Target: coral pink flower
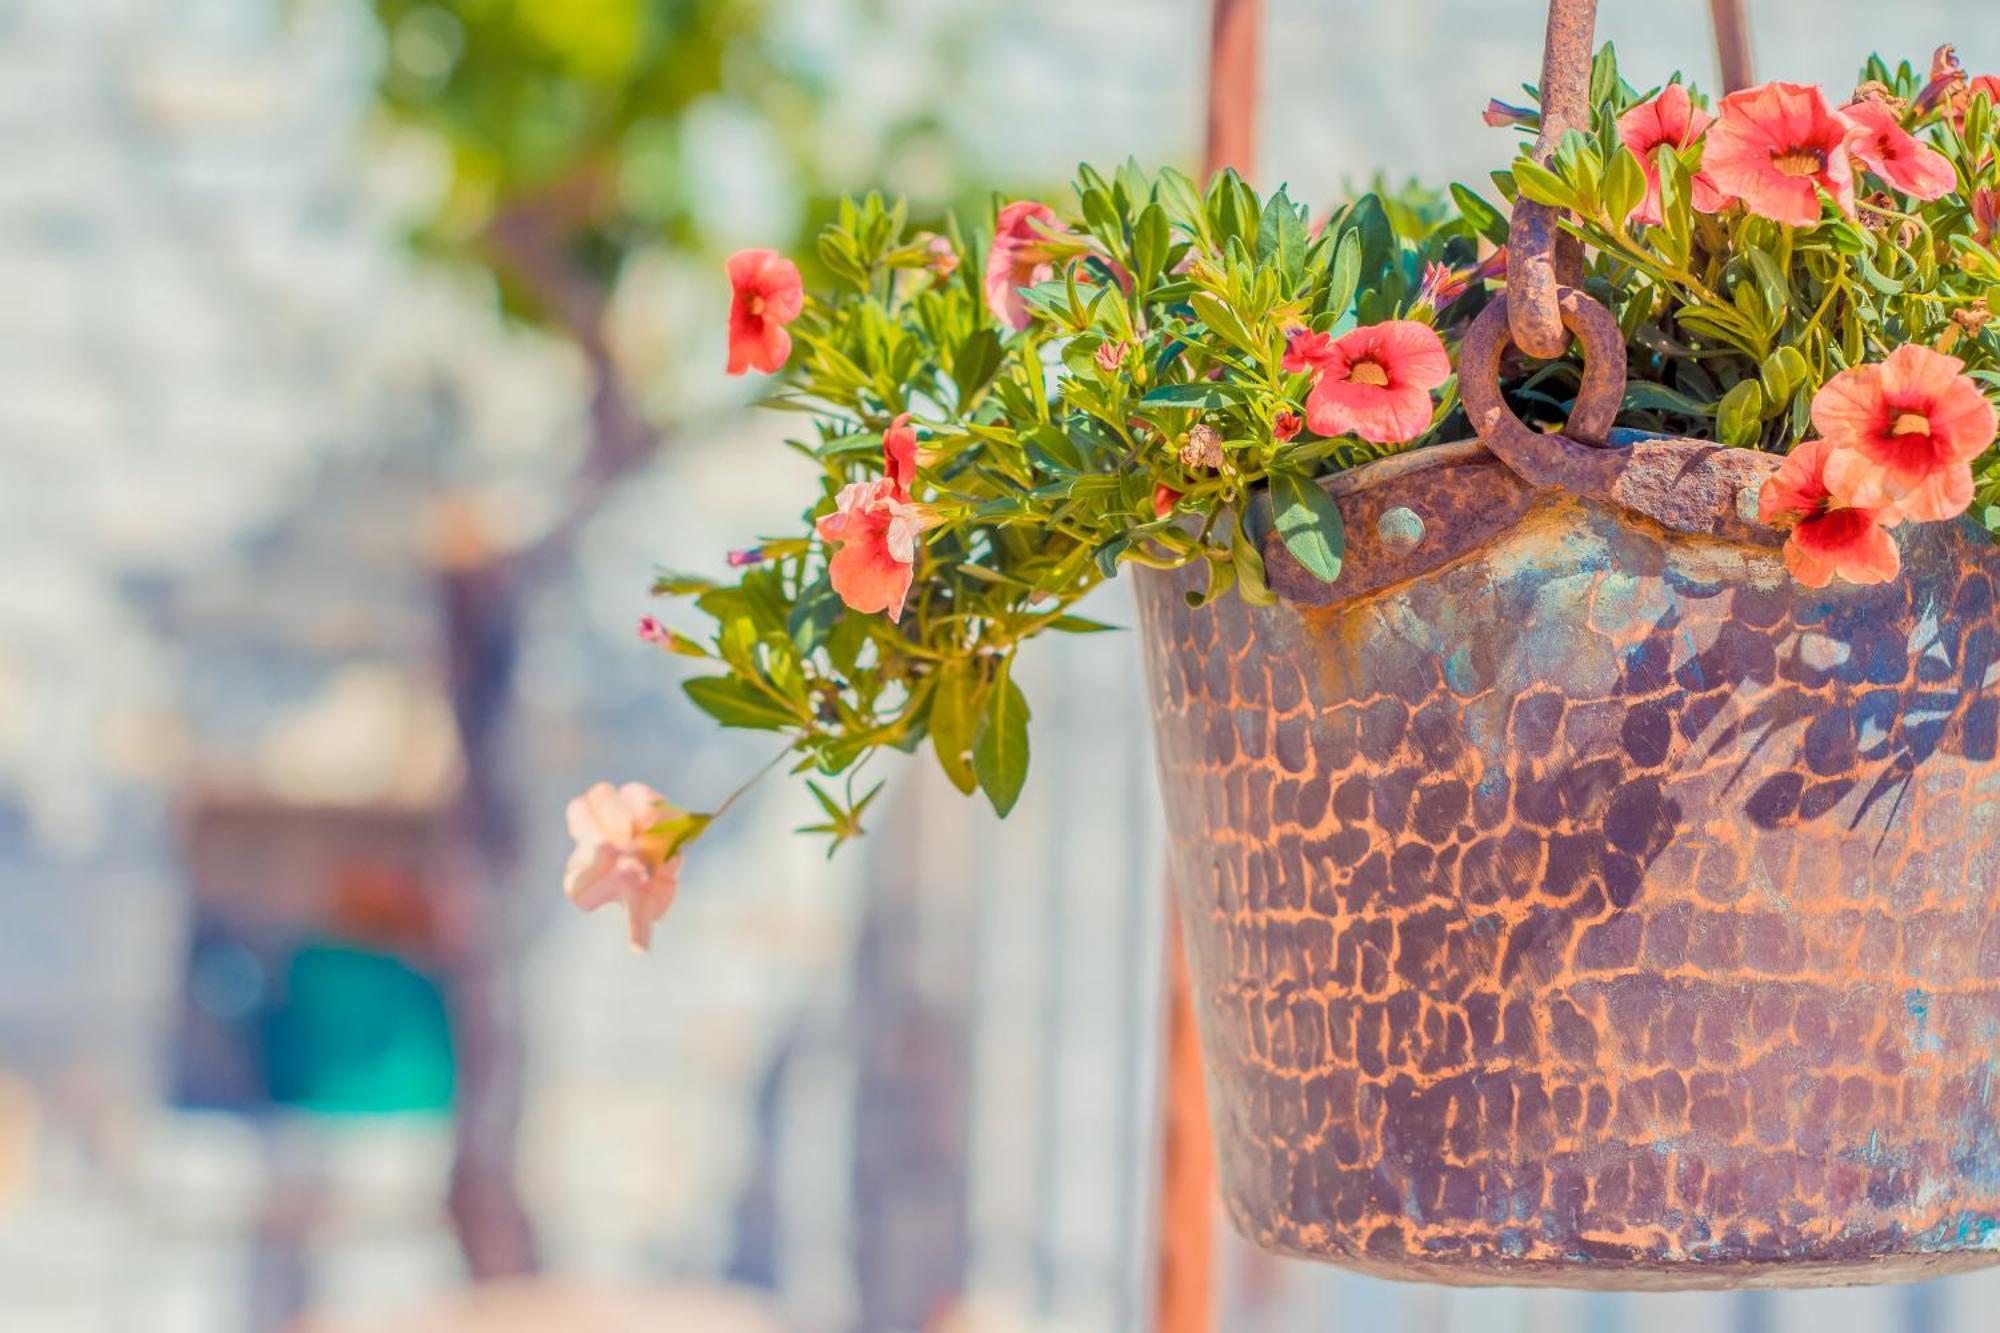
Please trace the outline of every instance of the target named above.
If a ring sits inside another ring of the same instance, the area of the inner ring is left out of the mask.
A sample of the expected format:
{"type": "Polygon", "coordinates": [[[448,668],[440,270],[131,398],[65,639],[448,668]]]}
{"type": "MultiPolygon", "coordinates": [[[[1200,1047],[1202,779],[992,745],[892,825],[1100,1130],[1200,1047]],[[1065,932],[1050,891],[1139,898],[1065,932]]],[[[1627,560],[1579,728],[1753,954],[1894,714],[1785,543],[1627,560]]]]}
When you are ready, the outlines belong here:
{"type": "Polygon", "coordinates": [[[1722,98],[1718,120],[1707,130],[1703,167],[1718,188],[1738,198],[1753,213],[1793,226],[1811,226],[1820,216],[1819,190],[1824,190],[1844,213],[1852,213],[1854,202],[1852,168],[1845,148],[1850,132],[1845,121],[1828,109],[1818,87],[1775,81],[1722,98]]]}
{"type": "Polygon", "coordinates": [[[893,484],[896,498],[907,501],[915,478],[917,455],[917,442],[915,430],[908,425],[910,414],[906,412],[897,415],[883,437],[885,469],[888,478],[893,484]]]}
{"type": "Polygon", "coordinates": [[[837,546],[828,568],[832,587],[850,609],[864,613],[885,612],[897,622],[912,581],[917,549],[927,516],[901,496],[890,477],[846,485],[836,497],[836,511],[818,520],[818,536],[837,546]]]}
{"type": "Polygon", "coordinates": [[[1286,409],[1277,413],[1272,420],[1272,434],[1275,441],[1282,443],[1289,442],[1298,435],[1304,423],[1300,414],[1286,409]]]}
{"type": "Polygon", "coordinates": [[[1928,80],[1912,103],[1912,111],[1921,116],[1941,106],[1947,107],[1956,115],[1962,115],[1968,83],[1962,66],[1951,44],[1944,44],[1934,50],[1928,80]]]}
{"type": "Polygon", "coordinates": [[[1095,363],[1099,369],[1107,373],[1116,373],[1124,363],[1130,351],[1130,344],[1122,340],[1113,340],[1101,344],[1094,354],[1095,363]]]}
{"type": "Polygon", "coordinates": [[[1847,150],[1863,165],[1893,187],[1920,200],[1935,200],[1952,191],[1958,180],[1948,157],[1917,139],[1903,127],[1894,110],[1879,99],[1867,98],[1842,107],[1841,115],[1852,127],[1847,150]]]}
{"type": "Polygon", "coordinates": [[[671,642],[669,633],[653,615],[642,615],[639,620],[637,630],[638,636],[643,642],[656,646],[665,646],[671,642]]]}
{"type": "Polygon", "coordinates": [[[1320,436],[1351,434],[1377,444],[1401,443],[1415,438],[1430,426],[1432,411],[1430,391],[1450,376],[1451,368],[1444,345],[1433,329],[1413,320],[1393,320],[1356,329],[1333,342],[1325,355],[1313,358],[1317,376],[1306,403],[1307,424],[1320,436]]]}
{"type": "Polygon", "coordinates": [[[1465,293],[1469,285],[1468,275],[1455,272],[1442,262],[1432,261],[1425,266],[1415,304],[1428,306],[1434,310],[1442,310],[1465,293]]]}
{"type": "Polygon", "coordinates": [[[1288,374],[1302,374],[1316,369],[1332,356],[1333,340],[1328,333],[1310,331],[1301,327],[1288,330],[1287,346],[1282,365],[1288,374]]]}
{"type": "Polygon", "coordinates": [[[1528,126],[1539,124],[1539,112],[1535,109],[1516,106],[1494,99],[1490,99],[1481,117],[1488,127],[1528,126]]]}
{"type": "Polygon", "coordinates": [[[1984,94],[1995,109],[2000,109],[2000,76],[1990,75],[1981,75],[1971,78],[1967,90],[1967,95],[1984,94]]]}
{"type": "Polygon", "coordinates": [[[1153,496],[1153,508],[1157,519],[1163,519],[1169,516],[1182,496],[1182,492],[1163,484],[1157,484],[1153,496]]]}
{"type": "Polygon", "coordinates": [[[773,374],[783,367],[791,351],[791,338],[784,326],[798,317],[803,307],[803,289],[799,271],[793,262],[769,250],[754,249],[736,252],[726,263],[733,294],[728,333],[728,374],[739,375],[750,369],[773,374]]]}
{"type": "Polygon", "coordinates": [[[950,239],[942,235],[931,235],[926,243],[926,249],[931,256],[927,267],[939,279],[948,278],[958,267],[959,257],[950,239]]]}
{"type": "MultiPolygon", "coordinates": [[[[1662,223],[1660,181],[1655,152],[1662,145],[1685,149],[1698,140],[1714,119],[1708,112],[1694,106],[1684,85],[1668,83],[1656,97],[1632,108],[1617,120],[1621,141],[1640,163],[1646,183],[1645,195],[1630,217],[1640,223],[1656,225],[1662,223]]],[[[1693,174],[1690,199],[1695,208],[1704,212],[1717,212],[1732,202],[1705,169],[1693,174]]]]}
{"type": "Polygon", "coordinates": [[[1827,475],[1829,462],[1844,451],[1832,441],[1821,438],[1803,441],[1788,455],[1777,473],[1765,481],[1759,497],[1759,519],[1767,524],[1791,529],[1783,552],[1787,566],[1801,583],[1822,588],[1835,576],[1857,584],[1881,583],[1895,577],[1901,564],[1898,550],[1885,525],[1895,520],[1879,510],[1853,506],[1827,475]]]}
{"type": "Polygon", "coordinates": [[[1995,235],[1996,224],[2000,224],[2000,190],[1982,187],[1973,191],[1970,203],[1970,212],[1975,228],[1975,238],[1983,245],[1995,235]]]}
{"type": "Polygon", "coordinates": [[[647,785],[634,782],[617,786],[601,781],[570,802],[566,811],[567,829],[576,843],[565,870],[564,889],[569,900],[586,913],[617,902],[627,910],[631,944],[641,952],[649,947],[653,924],[669,909],[675,897],[683,857],[667,854],[668,838],[651,833],[653,826],[683,813],[647,785]]]}
{"type": "Polygon", "coordinates": [[[995,222],[995,235],[987,257],[984,276],[985,294],[989,308],[1003,326],[1017,331],[1027,328],[1032,319],[1021,293],[1021,288],[1051,280],[1055,275],[1054,255],[1046,242],[1044,230],[1060,230],[1058,215],[1045,205],[1032,200],[1012,202],[1000,210],[995,222]]]}
{"type": "Polygon", "coordinates": [[[1889,510],[1898,518],[1929,521],[1954,517],[1968,508],[1974,491],[1970,463],[1994,441],[1997,414],[1974,381],[1963,373],[1963,361],[1917,344],[1898,346],[1884,361],[1840,372],[1818,391],[1812,402],[1812,417],[1818,431],[1842,447],[1826,468],[1829,482],[1859,506],[1889,510]]]}

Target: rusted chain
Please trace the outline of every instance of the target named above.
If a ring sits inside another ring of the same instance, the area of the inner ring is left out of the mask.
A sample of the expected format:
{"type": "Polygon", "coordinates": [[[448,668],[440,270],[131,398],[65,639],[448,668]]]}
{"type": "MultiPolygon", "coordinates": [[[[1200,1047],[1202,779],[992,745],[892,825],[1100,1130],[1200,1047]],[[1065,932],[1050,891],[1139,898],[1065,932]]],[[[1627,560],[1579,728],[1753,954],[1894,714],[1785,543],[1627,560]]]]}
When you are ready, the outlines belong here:
{"type": "MultiPolygon", "coordinates": [[[[1509,233],[1508,287],[1513,341],[1527,354],[1546,359],[1560,355],[1570,341],[1557,308],[1558,288],[1577,284],[1581,269],[1580,246],[1558,226],[1558,210],[1522,199],[1516,203],[1509,233]]],[[[1589,92],[1596,0],[1551,0],[1540,89],[1541,125],[1533,157],[1546,166],[1566,132],[1590,128],[1589,92]]]]}
{"type": "MultiPolygon", "coordinates": [[[[1514,293],[1510,290],[1487,305],[1465,336],[1460,353],[1460,391],[1469,420],[1485,444],[1523,478],[1541,486],[1559,482],[1559,466],[1569,452],[1558,445],[1557,438],[1530,430],[1506,404],[1499,385],[1500,359],[1509,341],[1514,293]]],[[[1583,376],[1564,435],[1587,445],[1603,445],[1618,413],[1626,384],[1625,338],[1609,309],[1579,290],[1563,287],[1556,292],[1557,318],[1580,338],[1584,355],[1583,376]]]]}

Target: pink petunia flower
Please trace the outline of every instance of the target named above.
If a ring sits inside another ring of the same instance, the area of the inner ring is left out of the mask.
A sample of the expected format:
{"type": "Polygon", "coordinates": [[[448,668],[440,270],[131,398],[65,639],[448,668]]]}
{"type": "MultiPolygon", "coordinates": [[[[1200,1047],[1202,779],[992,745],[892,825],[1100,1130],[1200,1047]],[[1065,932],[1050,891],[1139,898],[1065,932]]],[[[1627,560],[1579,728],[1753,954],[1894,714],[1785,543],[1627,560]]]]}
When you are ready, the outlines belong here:
{"type": "Polygon", "coordinates": [[[1812,399],[1812,417],[1818,432],[1842,447],[1827,465],[1828,482],[1859,506],[1887,510],[1897,517],[1927,522],[1955,517],[1969,507],[1974,489],[1970,462],[1992,444],[1996,433],[1996,411],[1957,359],[1914,343],[1896,348],[1884,361],[1843,371],[1827,382],[1812,399]]]}
{"type": "Polygon", "coordinates": [[[1164,519],[1172,513],[1175,506],[1182,497],[1182,492],[1162,483],[1156,485],[1152,500],[1154,513],[1157,519],[1164,519]]]}
{"type": "Polygon", "coordinates": [[[764,563],[767,558],[765,551],[760,545],[751,547],[732,549],[726,553],[726,561],[730,568],[748,568],[764,563]]]}
{"type": "Polygon", "coordinates": [[[656,646],[665,646],[671,641],[668,631],[653,615],[642,615],[638,620],[637,633],[641,641],[656,646]]]}
{"type": "Polygon", "coordinates": [[[1843,213],[1852,213],[1854,205],[1853,175],[1846,147],[1850,132],[1847,123],[1828,108],[1818,87],[1775,81],[1723,97],[1718,118],[1706,133],[1703,167],[1718,188],[1740,199],[1749,211],[1791,226],[1811,226],[1820,216],[1819,191],[1825,191],[1843,213]]]}
{"type": "Polygon", "coordinates": [[[897,499],[908,501],[915,477],[918,447],[915,430],[908,425],[910,414],[906,412],[896,415],[883,437],[885,472],[894,487],[897,499]]]}
{"type": "Polygon", "coordinates": [[[635,950],[649,948],[653,924],[665,914],[674,900],[683,857],[667,854],[668,839],[650,832],[658,824],[683,813],[646,784],[633,782],[617,786],[599,781],[567,805],[566,824],[575,844],[565,870],[564,891],[571,902],[586,913],[611,904],[623,905],[628,915],[629,938],[635,950]]]}
{"type": "Polygon", "coordinates": [[[1786,565],[1800,582],[1811,587],[1825,587],[1835,576],[1857,584],[1881,583],[1895,577],[1901,564],[1898,548],[1886,528],[1896,520],[1879,509],[1856,506],[1828,475],[1828,464],[1843,450],[1829,439],[1817,438],[1801,442],[1785,459],[1778,472],[1764,482],[1759,498],[1759,517],[1764,523],[1791,529],[1783,551],[1786,565]]]}
{"type": "Polygon", "coordinates": [[[850,609],[863,613],[886,612],[892,621],[898,621],[912,580],[918,545],[928,518],[921,509],[898,494],[894,481],[887,477],[845,485],[836,498],[836,511],[819,519],[816,530],[822,539],[837,546],[828,568],[832,587],[850,609]]]}
{"type": "Polygon", "coordinates": [[[1032,318],[1020,289],[1051,280],[1055,276],[1054,254],[1045,240],[1044,230],[1060,230],[1060,221],[1052,209],[1034,200],[1012,202],[1001,209],[996,219],[994,239],[988,253],[983,279],[988,307],[1004,327],[1017,331],[1027,328],[1032,318]]]}
{"type": "MultiPolygon", "coordinates": [[[[1631,219],[1644,224],[1658,225],[1663,221],[1660,182],[1656,151],[1662,144],[1683,150],[1698,141],[1714,119],[1708,112],[1694,106],[1683,84],[1667,84],[1657,96],[1629,110],[1617,120],[1623,146],[1634,155],[1643,170],[1646,186],[1644,197],[1632,212],[1631,219]]],[[[1693,206],[1702,212],[1717,212],[1732,202],[1705,168],[1693,174],[1690,193],[1693,206]]]]}
{"type": "Polygon", "coordinates": [[[1896,189],[1921,200],[1934,200],[1950,193],[1957,183],[1956,172],[1947,156],[1919,140],[1904,128],[1893,109],[1879,99],[1865,98],[1842,108],[1840,114],[1852,126],[1847,150],[1864,166],[1896,189]]]}
{"type": "Polygon", "coordinates": [[[1317,377],[1306,402],[1306,423],[1321,436],[1352,434],[1377,444],[1404,443],[1422,434],[1430,425],[1432,410],[1430,392],[1451,375],[1449,358],[1438,334],[1428,326],[1412,320],[1393,320],[1353,330],[1332,343],[1323,355],[1311,355],[1317,377]]]}
{"type": "Polygon", "coordinates": [[[733,293],[728,333],[728,373],[735,376],[752,369],[769,374],[781,369],[790,355],[791,338],[784,326],[798,317],[803,307],[803,286],[796,264],[772,251],[756,249],[739,251],[726,262],[733,293]]]}
{"type": "Polygon", "coordinates": [[[1538,124],[1539,112],[1535,109],[1522,107],[1506,103],[1497,99],[1490,99],[1482,114],[1482,121],[1489,127],[1497,128],[1538,124]]]}

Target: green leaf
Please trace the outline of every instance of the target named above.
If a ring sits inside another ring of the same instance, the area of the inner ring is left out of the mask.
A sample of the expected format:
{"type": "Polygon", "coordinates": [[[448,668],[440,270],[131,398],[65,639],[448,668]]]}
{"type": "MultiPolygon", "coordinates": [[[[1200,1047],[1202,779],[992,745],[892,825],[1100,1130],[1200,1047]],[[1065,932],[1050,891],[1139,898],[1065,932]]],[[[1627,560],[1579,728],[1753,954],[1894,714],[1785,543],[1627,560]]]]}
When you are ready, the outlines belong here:
{"type": "Polygon", "coordinates": [[[683,688],[695,704],[724,726],[744,729],[781,730],[796,726],[802,720],[792,710],[785,708],[748,682],[733,676],[696,677],[685,682],[683,688]]]}
{"type": "Polygon", "coordinates": [[[1508,235],[1508,223],[1505,217],[1482,198],[1463,185],[1453,183],[1449,188],[1460,215],[1475,232],[1496,246],[1506,244],[1508,235]]]}
{"type": "Polygon", "coordinates": [[[1621,405],[1625,410],[1648,410],[1673,412],[1691,416],[1705,417],[1713,414],[1714,408],[1667,386],[1645,381],[1635,381],[1628,384],[1621,405]]]}
{"type": "Polygon", "coordinates": [[[978,781],[998,815],[1005,817],[1015,805],[1025,783],[1029,759],[1028,710],[1026,700],[1011,678],[1011,662],[1002,668],[1001,674],[987,698],[983,721],[973,750],[973,765],[978,781]]]}
{"type": "Polygon", "coordinates": [[[1165,210],[1157,203],[1150,203],[1141,213],[1134,227],[1133,248],[1135,281],[1142,290],[1151,284],[1163,268],[1171,241],[1169,221],[1165,210]]]}
{"type": "Polygon", "coordinates": [[[1557,175],[1529,159],[1523,158],[1516,162],[1513,169],[1514,179],[1521,196],[1533,202],[1559,208],[1571,208],[1577,203],[1576,192],[1557,175]]]}
{"type": "Polygon", "coordinates": [[[1189,300],[1199,317],[1211,330],[1243,350],[1260,355],[1263,350],[1236,314],[1220,299],[1207,292],[1197,292],[1189,300]]]}
{"type": "Polygon", "coordinates": [[[1275,606],[1277,599],[1269,589],[1264,563],[1259,545],[1248,533],[1239,512],[1230,549],[1231,564],[1240,598],[1247,604],[1254,606],[1275,606]]]}
{"type": "Polygon", "coordinates": [[[1172,217],[1206,240],[1208,232],[1208,223],[1199,190],[1187,176],[1169,166],[1161,170],[1156,177],[1156,184],[1161,200],[1172,217]]]}
{"type": "Polygon", "coordinates": [[[1181,409],[1219,409],[1229,407],[1242,399],[1243,389],[1224,381],[1201,381],[1163,385],[1149,391],[1139,399],[1140,405],[1181,409]]]}
{"type": "Polygon", "coordinates": [[[1735,446],[1749,446],[1756,442],[1760,433],[1764,400],[1762,391],[1756,379],[1746,379],[1733,386],[1723,397],[1717,407],[1717,434],[1722,443],[1735,446]]]}
{"type": "Polygon", "coordinates": [[[960,411],[964,411],[980,390],[988,384],[1002,363],[1003,351],[999,338],[991,328],[979,327],[964,341],[952,363],[952,380],[958,392],[957,400],[960,411]]]}
{"type": "Polygon", "coordinates": [[[1338,579],[1344,554],[1344,523],[1336,503],[1314,481],[1290,472],[1276,472],[1269,477],[1276,529],[1293,556],[1318,579],[1330,583],[1338,579]]]}
{"type": "Polygon", "coordinates": [[[1047,622],[1043,627],[1048,630],[1073,633],[1117,632],[1123,627],[1071,614],[1062,614],[1047,622]]]}
{"type": "Polygon", "coordinates": [[[1289,198],[1285,189],[1281,188],[1267,202],[1260,218],[1256,254],[1260,265],[1273,264],[1289,285],[1298,279],[1309,240],[1296,206],[1289,198]]]}
{"type": "Polygon", "coordinates": [[[972,760],[979,719],[978,679],[967,661],[955,660],[945,664],[938,673],[929,712],[929,732],[939,764],[949,780],[963,793],[972,794],[979,782],[972,760]]]}
{"type": "Polygon", "coordinates": [[[1361,265],[1361,241],[1358,233],[1351,231],[1342,236],[1336,247],[1330,269],[1328,286],[1320,305],[1320,311],[1339,317],[1345,316],[1352,305],[1359,280],[1361,265]]]}

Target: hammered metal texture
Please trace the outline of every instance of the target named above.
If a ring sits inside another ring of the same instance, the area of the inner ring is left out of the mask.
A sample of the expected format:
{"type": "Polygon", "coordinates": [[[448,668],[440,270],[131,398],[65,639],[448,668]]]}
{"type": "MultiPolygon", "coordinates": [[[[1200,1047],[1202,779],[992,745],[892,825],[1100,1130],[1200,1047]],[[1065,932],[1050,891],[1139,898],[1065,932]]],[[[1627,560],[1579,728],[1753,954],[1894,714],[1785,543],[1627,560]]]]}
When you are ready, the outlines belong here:
{"type": "MultiPolygon", "coordinates": [[[[1905,576],[1886,587],[1807,590],[1789,581],[1775,552],[1667,532],[1595,502],[1542,491],[1512,526],[1468,554],[1366,595],[1316,608],[1188,607],[1185,576],[1143,571],[1138,580],[1177,890],[1187,926],[1224,1193],[1237,1226],[1263,1246],[1407,1279],[1656,1288],[1887,1281],[1929,1276],[2000,1260],[2000,1129],[1992,1094],[2000,1046],[2000,764],[2000,637],[1994,549],[1974,528],[1940,524],[1900,529],[1905,576]]],[[[1396,505],[1399,478],[1371,506],[1396,505]]]]}

